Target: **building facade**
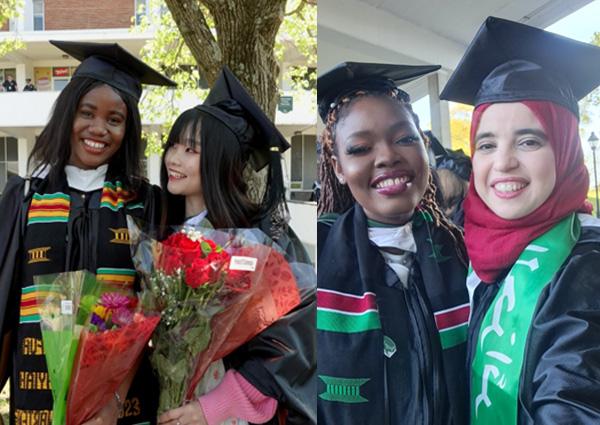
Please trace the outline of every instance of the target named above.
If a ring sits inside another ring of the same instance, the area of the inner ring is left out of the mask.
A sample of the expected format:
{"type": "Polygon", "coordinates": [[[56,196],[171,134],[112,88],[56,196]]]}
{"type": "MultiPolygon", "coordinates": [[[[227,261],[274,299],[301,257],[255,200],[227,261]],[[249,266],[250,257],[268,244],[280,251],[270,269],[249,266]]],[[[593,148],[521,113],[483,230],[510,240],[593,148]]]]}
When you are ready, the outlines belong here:
{"type": "MultiPolygon", "coordinates": [[[[0,92],[0,193],[11,175],[17,174],[23,176],[27,174],[27,159],[35,141],[48,119],[54,102],[73,74],[79,63],[47,42],[52,39],[62,40],[118,43],[137,56],[145,43],[154,36],[152,29],[144,33],[130,31],[132,24],[140,22],[142,6],[148,11],[148,0],[106,0],[94,2],[79,0],[25,0],[18,19],[11,20],[0,29],[0,40],[16,36],[23,42],[25,47],[0,58],[0,83],[10,76],[17,82],[17,92],[0,92]],[[28,79],[36,86],[37,91],[23,91],[28,79]]],[[[296,228],[312,229],[316,215],[316,203],[309,203],[312,187],[317,177],[316,164],[316,112],[309,92],[304,93],[291,90],[291,83],[281,77],[280,86],[282,94],[275,121],[278,127],[293,147],[284,155],[286,182],[289,192],[292,225],[296,228]]],[[[158,183],[160,158],[154,155],[146,159],[148,177],[154,183],[158,183]]],[[[304,59],[290,48],[280,65],[281,69],[305,63],[304,59]]],[[[299,234],[313,252],[315,246],[316,232],[308,230],[299,234]]],[[[178,104],[182,111],[198,103],[197,99],[191,97],[178,104]]],[[[142,117],[145,128],[155,123],[149,123],[142,117]]]]}

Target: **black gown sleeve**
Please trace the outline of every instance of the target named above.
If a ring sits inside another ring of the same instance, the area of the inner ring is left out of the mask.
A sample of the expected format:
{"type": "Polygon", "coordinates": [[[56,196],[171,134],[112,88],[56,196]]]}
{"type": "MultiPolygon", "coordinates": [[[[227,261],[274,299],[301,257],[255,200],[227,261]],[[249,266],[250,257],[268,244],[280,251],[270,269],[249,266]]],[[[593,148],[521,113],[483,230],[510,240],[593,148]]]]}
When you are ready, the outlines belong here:
{"type": "Polygon", "coordinates": [[[286,425],[303,425],[316,424],[316,334],[316,290],[302,302],[302,304],[248,342],[237,355],[246,359],[236,370],[262,393],[279,401],[278,411],[282,407],[286,412],[286,425]]]}
{"type": "Polygon", "coordinates": [[[598,250],[589,249],[584,254],[571,256],[557,277],[544,292],[533,321],[525,355],[524,372],[521,383],[520,412],[519,424],[572,424],[585,425],[600,424],[600,254],[598,250]]]}
{"type": "MultiPolygon", "coordinates": [[[[22,217],[21,212],[24,196],[24,188],[25,180],[19,177],[14,177],[9,180],[0,200],[0,330],[0,352],[2,352],[2,346],[3,337],[14,325],[14,320],[18,310],[18,291],[14,284],[20,258],[22,217]]],[[[6,377],[0,377],[2,381],[6,377]]]]}

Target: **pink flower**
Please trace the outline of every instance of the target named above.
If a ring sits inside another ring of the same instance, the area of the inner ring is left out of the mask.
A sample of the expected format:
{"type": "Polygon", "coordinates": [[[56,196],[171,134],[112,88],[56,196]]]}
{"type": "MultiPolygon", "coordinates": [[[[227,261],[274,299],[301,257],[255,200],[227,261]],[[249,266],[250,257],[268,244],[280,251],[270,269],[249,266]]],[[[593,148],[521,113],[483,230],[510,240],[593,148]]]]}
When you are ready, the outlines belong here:
{"type": "Polygon", "coordinates": [[[132,322],[133,318],[133,313],[126,308],[119,308],[113,312],[111,318],[113,323],[118,326],[121,327],[125,326],[132,322]]]}
{"type": "Polygon", "coordinates": [[[112,310],[116,310],[122,308],[126,308],[130,302],[129,297],[121,294],[112,292],[107,292],[109,293],[104,293],[101,297],[100,304],[108,309],[112,310]]]}

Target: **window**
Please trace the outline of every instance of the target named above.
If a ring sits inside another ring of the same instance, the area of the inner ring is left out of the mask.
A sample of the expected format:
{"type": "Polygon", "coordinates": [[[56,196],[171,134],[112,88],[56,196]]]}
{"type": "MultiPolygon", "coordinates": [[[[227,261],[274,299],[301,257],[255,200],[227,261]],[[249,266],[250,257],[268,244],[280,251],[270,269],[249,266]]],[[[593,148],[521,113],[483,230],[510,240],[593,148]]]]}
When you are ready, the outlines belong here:
{"type": "Polygon", "coordinates": [[[0,84],[5,80],[8,75],[11,75],[15,80],[16,78],[16,69],[14,68],[7,68],[3,69],[0,69],[0,84]]]}
{"type": "Polygon", "coordinates": [[[144,16],[149,16],[148,11],[149,4],[148,0],[135,0],[135,23],[136,25],[140,25],[144,16]]]}
{"type": "Polygon", "coordinates": [[[57,66],[55,67],[34,67],[34,80],[38,91],[60,91],[67,85],[70,80],[72,75],[75,71],[76,67],[62,66],[57,66]]]}
{"type": "Polygon", "coordinates": [[[43,0],[33,0],[33,21],[34,31],[44,31],[44,4],[43,0]]]}
{"type": "Polygon", "coordinates": [[[316,136],[312,135],[295,134],[291,139],[291,190],[310,190],[317,177],[316,168],[317,159],[316,146],[316,136]]]}
{"type": "Polygon", "coordinates": [[[7,180],[12,176],[18,174],[18,142],[16,138],[10,137],[0,137],[0,193],[4,190],[7,180]]]}

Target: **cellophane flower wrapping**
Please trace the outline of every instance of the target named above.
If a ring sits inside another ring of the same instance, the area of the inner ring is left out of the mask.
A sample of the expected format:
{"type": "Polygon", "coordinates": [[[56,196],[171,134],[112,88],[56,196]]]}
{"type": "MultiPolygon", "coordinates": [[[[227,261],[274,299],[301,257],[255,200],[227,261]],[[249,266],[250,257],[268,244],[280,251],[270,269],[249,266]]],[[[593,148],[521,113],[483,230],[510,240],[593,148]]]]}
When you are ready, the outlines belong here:
{"type": "Polygon", "coordinates": [[[300,304],[302,290],[290,266],[265,234],[256,229],[219,230],[203,228],[180,228],[160,243],[154,236],[141,232],[139,227],[131,218],[128,222],[132,243],[132,253],[137,270],[143,275],[144,295],[141,300],[143,308],[161,312],[161,320],[152,338],[153,352],[151,362],[159,378],[160,388],[159,414],[182,405],[196,396],[195,389],[209,365],[245,343],[270,324],[300,304]]]}
{"type": "Polygon", "coordinates": [[[41,322],[40,323],[44,350],[53,396],[53,424],[64,424],[65,420],[67,404],[67,398],[74,360],[79,343],[81,333],[101,290],[93,274],[85,271],[77,271],[50,275],[37,276],[34,280],[39,294],[37,300],[41,322]]]}
{"type": "Polygon", "coordinates": [[[161,317],[149,310],[144,313],[140,310],[138,297],[131,290],[115,285],[105,285],[105,289],[93,308],[90,316],[82,332],[73,370],[67,406],[67,425],[79,425],[91,419],[108,403],[113,399],[115,393],[129,373],[137,368],[144,349],[147,345],[151,335],[161,317]]]}

